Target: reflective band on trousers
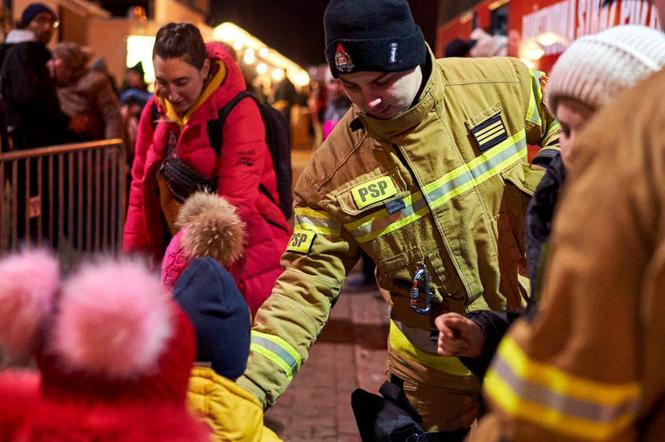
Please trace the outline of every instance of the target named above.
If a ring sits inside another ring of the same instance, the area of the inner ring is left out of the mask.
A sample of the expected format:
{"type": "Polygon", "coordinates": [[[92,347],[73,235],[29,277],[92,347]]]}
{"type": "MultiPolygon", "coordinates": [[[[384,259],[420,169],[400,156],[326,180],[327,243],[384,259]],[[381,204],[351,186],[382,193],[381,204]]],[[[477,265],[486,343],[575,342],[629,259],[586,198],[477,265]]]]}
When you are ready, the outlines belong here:
{"type": "Polygon", "coordinates": [[[458,358],[454,357],[436,355],[422,351],[410,342],[396,324],[391,319],[389,334],[389,347],[407,358],[418,362],[426,366],[451,375],[460,376],[474,376],[461,362],[458,358]]]}
{"type": "Polygon", "coordinates": [[[302,363],[302,359],[294,347],[289,344],[283,339],[277,336],[259,332],[253,330],[251,333],[251,350],[265,357],[280,367],[288,378],[292,379],[302,363]]]}
{"type": "Polygon", "coordinates": [[[637,417],[640,390],[638,384],[634,382],[615,384],[595,381],[570,374],[550,364],[531,360],[511,337],[507,336],[503,339],[492,366],[485,379],[485,391],[492,400],[507,413],[531,422],[535,425],[547,428],[579,438],[590,440],[603,440],[612,439],[622,430],[632,425],[637,417]]]}
{"type": "Polygon", "coordinates": [[[473,160],[447,173],[440,178],[424,187],[422,192],[415,192],[403,198],[405,206],[402,210],[391,214],[385,208],[374,212],[366,217],[344,225],[359,243],[367,242],[401,228],[429,214],[429,206],[434,209],[444,204],[453,198],[477,186],[500,173],[513,164],[526,158],[526,133],[523,129],[487,151],[473,160]]]}

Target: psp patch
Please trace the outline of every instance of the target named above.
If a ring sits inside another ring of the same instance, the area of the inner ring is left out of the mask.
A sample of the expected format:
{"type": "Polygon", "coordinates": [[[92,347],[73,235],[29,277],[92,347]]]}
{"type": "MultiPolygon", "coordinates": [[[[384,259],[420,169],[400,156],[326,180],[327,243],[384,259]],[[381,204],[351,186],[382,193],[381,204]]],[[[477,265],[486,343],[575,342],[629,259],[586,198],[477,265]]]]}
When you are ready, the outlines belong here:
{"type": "Polygon", "coordinates": [[[295,230],[291,237],[288,244],[287,249],[289,251],[306,254],[310,252],[312,246],[315,238],[317,234],[314,232],[306,230],[295,230]]]}
{"type": "Polygon", "coordinates": [[[361,209],[372,204],[385,200],[397,194],[397,190],[390,176],[384,176],[369,181],[356,186],[351,189],[351,193],[358,209],[361,209]]]}
{"type": "Polygon", "coordinates": [[[471,131],[473,137],[477,143],[481,152],[483,152],[495,146],[508,138],[508,135],[500,113],[498,113],[472,128],[471,131]]]}

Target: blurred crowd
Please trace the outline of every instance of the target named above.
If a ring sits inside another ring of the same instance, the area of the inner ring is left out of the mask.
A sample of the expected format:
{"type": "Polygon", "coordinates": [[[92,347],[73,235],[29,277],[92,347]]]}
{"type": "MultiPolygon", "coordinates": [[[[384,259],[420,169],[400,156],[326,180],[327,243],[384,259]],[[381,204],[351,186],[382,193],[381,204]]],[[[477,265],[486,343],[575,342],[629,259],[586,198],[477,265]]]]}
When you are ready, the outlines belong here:
{"type": "MultiPolygon", "coordinates": [[[[131,163],[141,112],[153,93],[155,85],[146,83],[144,66],[139,62],[125,69],[123,78],[117,79],[110,73],[105,59],[95,56],[94,49],[77,43],[64,41],[52,44],[54,35],[60,24],[57,13],[46,4],[34,3],[26,7],[15,27],[8,32],[0,48],[0,79],[2,83],[2,106],[0,130],[3,137],[2,150],[21,149],[102,139],[122,138],[127,148],[129,165],[131,163]]],[[[311,147],[320,144],[329,87],[333,96],[344,95],[334,91],[335,85],[323,77],[323,68],[313,68],[317,75],[310,85],[297,88],[284,71],[283,80],[268,84],[260,82],[255,71],[239,63],[249,91],[282,112],[290,126],[294,145],[298,147],[311,147]]],[[[341,110],[343,103],[335,105],[341,110]]]]}

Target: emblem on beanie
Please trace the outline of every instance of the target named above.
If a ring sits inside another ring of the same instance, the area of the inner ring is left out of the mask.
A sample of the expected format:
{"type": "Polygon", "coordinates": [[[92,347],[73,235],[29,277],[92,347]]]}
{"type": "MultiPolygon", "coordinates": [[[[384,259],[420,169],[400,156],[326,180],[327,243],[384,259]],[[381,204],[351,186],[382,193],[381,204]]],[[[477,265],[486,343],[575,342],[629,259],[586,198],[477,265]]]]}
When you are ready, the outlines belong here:
{"type": "Polygon", "coordinates": [[[335,53],[335,65],[338,71],[345,73],[351,72],[355,66],[350,56],[346,51],[341,43],[337,45],[335,53]]]}

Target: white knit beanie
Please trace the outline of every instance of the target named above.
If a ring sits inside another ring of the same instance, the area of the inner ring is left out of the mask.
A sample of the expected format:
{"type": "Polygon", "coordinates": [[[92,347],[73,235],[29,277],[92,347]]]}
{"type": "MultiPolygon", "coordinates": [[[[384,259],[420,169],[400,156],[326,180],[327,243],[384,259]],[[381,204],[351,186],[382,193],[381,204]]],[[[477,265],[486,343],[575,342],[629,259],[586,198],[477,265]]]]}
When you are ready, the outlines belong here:
{"type": "Polygon", "coordinates": [[[665,35],[660,31],[643,26],[633,25],[625,25],[611,28],[597,34],[582,37],[575,41],[560,57],[552,69],[546,89],[547,106],[552,112],[556,111],[557,100],[562,97],[572,98],[594,109],[604,105],[622,91],[634,85],[640,80],[660,70],[665,64],[665,35]]]}
{"type": "Polygon", "coordinates": [[[473,58],[484,57],[507,56],[508,41],[508,37],[504,36],[495,36],[489,34],[481,28],[477,28],[470,34],[470,38],[476,42],[469,51],[469,56],[473,58]]]}

